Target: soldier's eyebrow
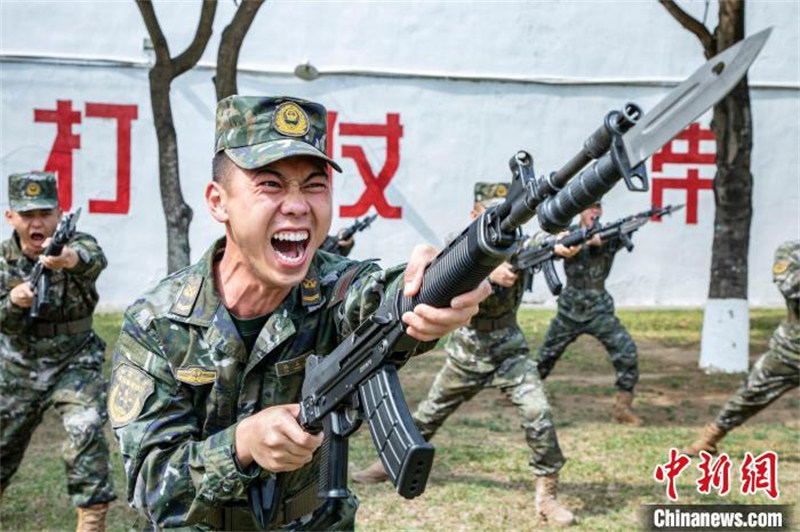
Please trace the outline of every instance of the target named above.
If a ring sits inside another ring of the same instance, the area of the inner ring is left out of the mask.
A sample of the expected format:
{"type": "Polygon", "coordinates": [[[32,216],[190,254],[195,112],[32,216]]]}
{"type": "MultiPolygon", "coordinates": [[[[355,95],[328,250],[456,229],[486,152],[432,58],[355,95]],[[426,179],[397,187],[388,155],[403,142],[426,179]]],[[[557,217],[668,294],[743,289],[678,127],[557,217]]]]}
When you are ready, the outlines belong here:
{"type": "MultiPolygon", "coordinates": [[[[253,177],[256,178],[261,175],[266,174],[272,175],[284,182],[290,181],[285,176],[275,169],[269,168],[264,168],[256,171],[253,177]]],[[[329,175],[321,168],[315,168],[301,181],[304,184],[311,180],[318,177],[323,177],[327,180],[329,180],[329,175]]]]}

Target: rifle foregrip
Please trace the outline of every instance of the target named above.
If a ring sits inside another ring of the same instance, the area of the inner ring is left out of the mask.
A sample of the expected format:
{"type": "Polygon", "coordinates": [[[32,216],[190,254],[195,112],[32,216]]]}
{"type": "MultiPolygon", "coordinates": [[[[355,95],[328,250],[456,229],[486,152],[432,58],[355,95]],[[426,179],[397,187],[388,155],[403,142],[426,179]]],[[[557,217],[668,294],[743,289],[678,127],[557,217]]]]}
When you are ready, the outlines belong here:
{"type": "Polygon", "coordinates": [[[570,182],[560,191],[537,206],[537,214],[540,225],[546,232],[555,233],[568,227],[572,218],[596,202],[616,184],[622,177],[621,173],[617,164],[613,159],[612,152],[607,152],[570,182]]]}
{"type": "Polygon", "coordinates": [[[366,419],[369,423],[370,433],[381,460],[392,482],[401,496],[410,499],[419,495],[424,491],[432,464],[435,450],[433,446],[425,441],[419,432],[409,411],[403,395],[396,368],[392,365],[385,365],[360,387],[360,396],[366,419]]]}
{"type": "Polygon", "coordinates": [[[502,250],[494,251],[487,245],[481,246],[479,237],[482,230],[482,218],[473,223],[442,251],[426,269],[419,293],[411,299],[401,293],[399,303],[399,315],[411,310],[418,304],[422,303],[438,308],[449,307],[452,299],[477,287],[505,258],[502,250]]]}

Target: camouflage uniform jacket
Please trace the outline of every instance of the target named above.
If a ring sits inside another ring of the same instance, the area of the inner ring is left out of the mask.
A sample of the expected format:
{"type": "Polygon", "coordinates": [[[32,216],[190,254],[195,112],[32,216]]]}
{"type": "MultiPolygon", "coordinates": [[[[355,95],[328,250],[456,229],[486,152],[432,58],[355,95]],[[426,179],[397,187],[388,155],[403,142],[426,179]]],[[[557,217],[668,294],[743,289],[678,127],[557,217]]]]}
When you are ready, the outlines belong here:
{"type": "MultiPolygon", "coordinates": [[[[605,290],[604,283],[610,272],[615,255],[621,246],[619,239],[613,238],[603,242],[600,246],[589,246],[584,244],[579,252],[573,257],[564,259],[564,268],[567,280],[567,285],[558,299],[558,312],[575,321],[588,321],[601,314],[614,312],[614,302],[610,294],[605,290]]],[[[568,231],[575,231],[579,226],[571,226],[568,231]]]]}
{"type": "MultiPolygon", "coordinates": [[[[115,353],[109,404],[110,420],[120,445],[128,482],[127,498],[132,506],[160,529],[196,525],[196,529],[218,528],[232,522],[248,522],[250,513],[247,503],[247,487],[254,478],[272,475],[254,464],[242,472],[235,462],[234,437],[237,422],[267,407],[298,402],[308,354],[328,354],[366,317],[377,308],[384,286],[387,295],[394,294],[402,280],[403,267],[382,271],[373,262],[357,262],[323,252],[315,253],[306,279],[270,314],[249,356],[214,284],[213,264],[225,247],[222,238],[195,264],[168,277],[128,307],[115,353]],[[224,506],[233,506],[234,516],[225,517],[224,506]]],[[[287,500],[317,480],[318,455],[311,463],[287,476],[287,500]]],[[[430,343],[418,346],[417,353],[434,346],[430,343]]]]}
{"type": "Polygon", "coordinates": [[[79,261],[74,269],[50,272],[50,304],[42,310],[39,318],[33,322],[27,318],[29,309],[18,307],[11,302],[10,293],[13,288],[26,280],[37,261],[26,256],[22,252],[15,232],[11,238],[0,243],[0,356],[8,360],[13,360],[15,366],[30,369],[34,386],[46,389],[50,380],[67,364],[71,362],[71,357],[90,341],[103,343],[91,330],[76,334],[62,334],[48,338],[37,337],[34,333],[35,322],[62,323],[84,319],[91,316],[98,301],[98,294],[95,287],[96,280],[107,264],[106,258],[94,238],[84,233],[77,233],[68,245],[78,253],[79,261]]]}
{"type": "Polygon", "coordinates": [[[800,239],[781,244],[776,251],[773,269],[773,280],[777,287],[785,298],[787,307],[787,318],[782,321],[770,340],[770,348],[791,363],[797,365],[800,361],[800,239]]]}

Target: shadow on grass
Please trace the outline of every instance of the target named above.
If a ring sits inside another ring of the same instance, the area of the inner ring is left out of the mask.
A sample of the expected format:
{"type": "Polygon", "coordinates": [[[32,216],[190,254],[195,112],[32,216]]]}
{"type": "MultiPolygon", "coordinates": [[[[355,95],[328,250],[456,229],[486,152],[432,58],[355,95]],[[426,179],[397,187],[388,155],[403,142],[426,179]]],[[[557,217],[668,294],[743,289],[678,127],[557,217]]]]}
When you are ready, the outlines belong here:
{"type": "Polygon", "coordinates": [[[619,511],[619,509],[638,499],[643,495],[653,490],[653,484],[641,484],[614,482],[563,483],[559,483],[559,495],[582,501],[582,507],[577,512],[580,518],[600,516],[619,511]]]}

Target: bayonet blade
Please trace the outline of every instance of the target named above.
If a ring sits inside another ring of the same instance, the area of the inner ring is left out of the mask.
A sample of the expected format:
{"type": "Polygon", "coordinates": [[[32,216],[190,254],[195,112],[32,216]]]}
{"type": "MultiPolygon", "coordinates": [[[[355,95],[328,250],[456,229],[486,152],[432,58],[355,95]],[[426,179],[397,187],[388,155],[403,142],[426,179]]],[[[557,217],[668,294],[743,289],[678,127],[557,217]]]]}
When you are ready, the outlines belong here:
{"type": "Polygon", "coordinates": [[[621,138],[630,164],[633,168],[648,158],[671,140],[695,119],[729,93],[745,74],[763,47],[773,28],[768,28],[747,38],[710,59],[691,76],[674,89],[621,138]]]}

